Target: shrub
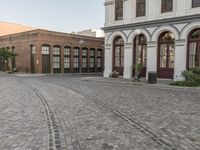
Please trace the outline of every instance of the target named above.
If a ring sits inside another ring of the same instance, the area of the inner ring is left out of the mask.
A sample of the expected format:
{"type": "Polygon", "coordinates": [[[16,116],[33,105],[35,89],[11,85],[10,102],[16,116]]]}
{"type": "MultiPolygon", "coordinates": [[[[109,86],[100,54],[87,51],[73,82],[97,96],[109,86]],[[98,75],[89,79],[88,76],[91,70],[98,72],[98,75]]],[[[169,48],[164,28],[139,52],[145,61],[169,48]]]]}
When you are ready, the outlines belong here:
{"type": "Polygon", "coordinates": [[[188,70],[185,70],[181,73],[182,77],[186,80],[184,81],[179,81],[169,84],[175,86],[180,86],[195,87],[200,86],[200,67],[194,67],[196,68],[192,68],[188,70]]]}
{"type": "Polygon", "coordinates": [[[117,78],[119,75],[120,74],[116,71],[113,71],[110,75],[110,77],[117,78]]]}

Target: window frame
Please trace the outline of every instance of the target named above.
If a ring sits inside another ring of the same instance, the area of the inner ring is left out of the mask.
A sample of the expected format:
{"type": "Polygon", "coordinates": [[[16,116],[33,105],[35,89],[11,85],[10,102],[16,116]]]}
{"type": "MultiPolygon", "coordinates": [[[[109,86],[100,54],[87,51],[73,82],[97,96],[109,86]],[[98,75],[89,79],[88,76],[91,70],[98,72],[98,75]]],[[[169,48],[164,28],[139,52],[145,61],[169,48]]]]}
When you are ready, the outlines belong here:
{"type": "Polygon", "coordinates": [[[139,0],[136,0],[136,17],[142,17],[146,16],[146,0],[141,0],[143,1],[139,0]],[[141,11],[140,7],[138,7],[143,5],[144,2],[144,11],[141,11]]]}
{"type": "Polygon", "coordinates": [[[115,21],[123,20],[124,12],[123,13],[124,9],[123,0],[115,0],[115,21]],[[120,5],[121,2],[122,5],[120,5]]]}
{"type": "Polygon", "coordinates": [[[175,1],[171,0],[172,4],[171,5],[171,9],[167,8],[168,7],[170,6],[165,5],[170,3],[169,2],[169,0],[161,0],[161,13],[164,13],[173,12],[174,7],[173,9],[174,6],[174,2],[175,1]],[[167,10],[164,9],[165,7],[162,6],[166,6],[166,9],[167,10]],[[169,3],[167,3],[167,2],[168,2],[169,3]]]}
{"type": "Polygon", "coordinates": [[[200,1],[197,1],[199,4],[196,4],[195,6],[195,0],[192,0],[192,8],[196,8],[200,7],[200,2],[200,1]]]}

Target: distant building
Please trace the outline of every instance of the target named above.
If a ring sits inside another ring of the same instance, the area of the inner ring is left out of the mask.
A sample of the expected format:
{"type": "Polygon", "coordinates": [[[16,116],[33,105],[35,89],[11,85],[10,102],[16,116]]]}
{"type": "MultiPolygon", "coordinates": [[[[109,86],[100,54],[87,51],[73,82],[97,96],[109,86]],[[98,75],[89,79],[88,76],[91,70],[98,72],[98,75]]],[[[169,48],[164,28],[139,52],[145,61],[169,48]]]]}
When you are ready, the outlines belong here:
{"type": "Polygon", "coordinates": [[[12,34],[23,32],[28,31],[35,30],[35,28],[19,24],[4,22],[0,21],[0,36],[2,36],[12,34]]]}
{"type": "Polygon", "coordinates": [[[104,37],[105,35],[103,30],[99,29],[87,29],[89,30],[85,30],[77,32],[78,35],[81,35],[95,37],[104,37]]]}
{"type": "Polygon", "coordinates": [[[133,66],[136,64],[142,64],[143,66],[142,75],[147,77],[148,71],[153,71],[157,72],[159,78],[164,78],[178,80],[182,80],[181,72],[186,69],[188,69],[196,66],[200,66],[200,0],[105,0],[105,25],[104,29],[105,33],[105,67],[104,76],[108,77],[111,72],[115,70],[119,72],[125,78],[130,78],[134,75],[133,66]]]}
{"type": "MultiPolygon", "coordinates": [[[[0,28],[0,32],[4,36],[0,36],[0,48],[7,48],[12,51],[18,54],[15,60],[11,60],[7,62],[8,69],[13,70],[15,67],[19,72],[36,73],[71,73],[102,72],[104,64],[104,47],[103,49],[104,42],[104,38],[97,38],[86,36],[77,35],[65,33],[56,32],[45,30],[40,29],[24,28],[25,32],[15,33],[16,31],[19,32],[19,30],[12,29],[12,25],[5,28],[12,30],[14,34],[8,34],[12,32],[7,32],[7,35],[4,35],[6,30],[2,32],[0,28]]],[[[0,70],[2,68],[0,65],[0,70]]]]}

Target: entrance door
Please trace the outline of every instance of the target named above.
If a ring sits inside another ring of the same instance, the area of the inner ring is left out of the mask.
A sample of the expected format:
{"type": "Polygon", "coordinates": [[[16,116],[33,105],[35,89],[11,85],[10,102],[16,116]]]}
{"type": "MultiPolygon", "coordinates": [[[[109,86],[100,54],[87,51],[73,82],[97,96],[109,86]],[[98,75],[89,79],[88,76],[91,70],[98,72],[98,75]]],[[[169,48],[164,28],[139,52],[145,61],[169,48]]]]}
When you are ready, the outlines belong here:
{"type": "Polygon", "coordinates": [[[42,46],[42,73],[50,73],[50,47],[48,46],[42,46]]]}
{"type": "MultiPolygon", "coordinates": [[[[147,50],[146,37],[142,34],[138,36],[138,48],[137,46],[136,48],[137,38],[135,38],[134,43],[134,51],[133,55],[134,53],[133,66],[137,65],[136,64],[137,61],[137,64],[141,64],[143,67],[140,73],[140,76],[145,77],[146,75],[146,71],[147,55],[147,50]],[[136,62],[136,49],[138,53],[138,59],[136,62]]],[[[133,75],[135,75],[135,70],[133,70],[133,75]]]]}
{"type": "Polygon", "coordinates": [[[114,41],[113,52],[113,71],[115,71],[119,72],[120,75],[123,75],[124,67],[124,42],[122,38],[123,37],[116,37],[114,41]]]}
{"type": "Polygon", "coordinates": [[[188,45],[187,60],[187,67],[188,69],[196,67],[199,67],[200,65],[200,29],[198,28],[194,30],[189,34],[188,41],[188,45]]]}
{"type": "Polygon", "coordinates": [[[160,78],[164,78],[173,79],[174,72],[174,68],[175,52],[174,36],[173,34],[169,32],[164,32],[160,37],[159,45],[158,56],[158,77],[160,78]]]}
{"type": "MultiPolygon", "coordinates": [[[[35,73],[35,46],[31,46],[31,73],[35,73]]],[[[13,64],[13,66],[14,66],[14,65],[13,64]]]]}

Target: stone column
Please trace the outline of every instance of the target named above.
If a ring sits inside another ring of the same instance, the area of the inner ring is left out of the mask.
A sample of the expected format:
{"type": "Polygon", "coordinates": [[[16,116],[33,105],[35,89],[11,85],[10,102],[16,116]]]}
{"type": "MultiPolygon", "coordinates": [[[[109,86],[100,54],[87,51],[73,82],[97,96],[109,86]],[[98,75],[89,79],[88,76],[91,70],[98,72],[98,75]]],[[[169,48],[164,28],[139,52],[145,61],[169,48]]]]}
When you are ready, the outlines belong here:
{"type": "Polygon", "coordinates": [[[175,43],[175,61],[174,65],[175,63],[174,70],[174,80],[177,81],[183,80],[183,78],[181,76],[181,72],[186,69],[186,59],[187,61],[186,57],[187,58],[186,54],[187,56],[187,48],[186,44],[187,46],[186,40],[176,40],[175,43]]]}
{"type": "Polygon", "coordinates": [[[148,79],[148,72],[153,71],[157,72],[157,46],[156,42],[148,42],[147,45],[147,68],[146,75],[146,79],[148,79]]]}
{"type": "Polygon", "coordinates": [[[105,47],[105,55],[104,59],[105,57],[104,64],[105,68],[104,69],[104,77],[109,77],[109,76],[112,72],[112,67],[113,61],[111,60],[113,60],[112,56],[113,58],[112,53],[112,45],[110,44],[106,44],[105,47]]]}
{"type": "Polygon", "coordinates": [[[133,69],[133,54],[132,43],[126,43],[124,46],[124,72],[123,77],[129,79],[133,78],[132,77],[133,69]]]}

